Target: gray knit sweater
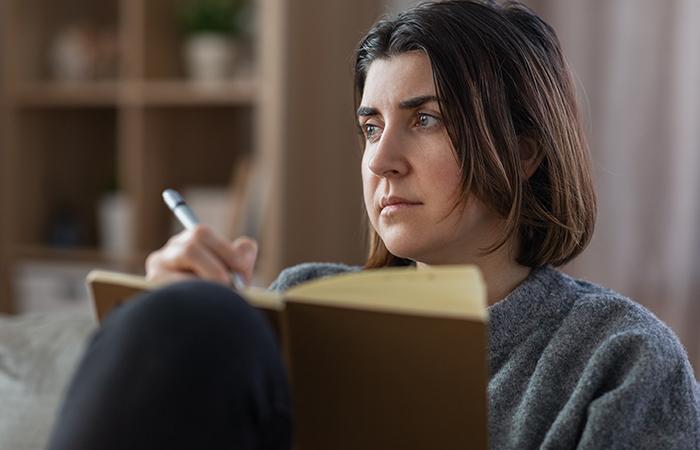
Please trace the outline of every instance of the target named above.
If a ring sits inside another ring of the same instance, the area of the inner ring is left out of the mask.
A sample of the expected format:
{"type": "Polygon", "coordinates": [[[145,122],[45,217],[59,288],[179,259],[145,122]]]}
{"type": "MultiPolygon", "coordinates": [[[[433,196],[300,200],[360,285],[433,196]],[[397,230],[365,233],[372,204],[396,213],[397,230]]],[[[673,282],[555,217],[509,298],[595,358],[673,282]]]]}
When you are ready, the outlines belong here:
{"type": "MultiPolygon", "coordinates": [[[[574,279],[550,267],[534,269],[528,278],[504,299],[489,308],[490,326],[489,352],[490,362],[490,378],[488,386],[490,442],[493,449],[570,449],[700,449],[700,393],[685,351],[671,330],[646,309],[621,295],[593,284],[574,279]]],[[[359,269],[344,265],[311,263],[285,269],[270,288],[276,290],[284,290],[296,284],[319,277],[359,269]]]]}

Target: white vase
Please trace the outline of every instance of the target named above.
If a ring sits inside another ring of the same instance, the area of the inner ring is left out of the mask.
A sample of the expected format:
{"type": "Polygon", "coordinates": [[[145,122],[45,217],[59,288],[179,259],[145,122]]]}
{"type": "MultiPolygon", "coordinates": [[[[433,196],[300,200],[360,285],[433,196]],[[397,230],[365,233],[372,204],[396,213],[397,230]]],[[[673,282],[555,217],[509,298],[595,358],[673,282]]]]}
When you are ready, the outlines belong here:
{"type": "Polygon", "coordinates": [[[187,74],[191,79],[200,82],[218,82],[230,78],[236,51],[234,43],[232,39],[225,35],[214,33],[197,33],[187,38],[184,48],[184,55],[187,74]]]}
{"type": "Polygon", "coordinates": [[[123,192],[105,193],[100,199],[98,206],[98,219],[100,246],[105,252],[116,255],[128,255],[132,248],[133,235],[132,230],[132,205],[129,197],[123,192]]]}
{"type": "Polygon", "coordinates": [[[89,36],[85,30],[79,27],[73,26],[59,31],[51,42],[49,52],[50,71],[53,79],[60,81],[67,81],[72,82],[89,80],[93,74],[94,50],[89,36]]]}

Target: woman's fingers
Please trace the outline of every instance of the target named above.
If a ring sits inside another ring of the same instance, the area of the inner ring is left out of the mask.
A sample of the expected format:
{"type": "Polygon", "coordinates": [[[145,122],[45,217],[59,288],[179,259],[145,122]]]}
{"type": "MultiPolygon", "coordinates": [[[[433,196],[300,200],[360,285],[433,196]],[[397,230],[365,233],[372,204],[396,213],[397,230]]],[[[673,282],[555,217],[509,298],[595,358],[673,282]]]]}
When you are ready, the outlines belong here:
{"type": "Polygon", "coordinates": [[[222,261],[231,272],[240,273],[249,282],[252,275],[253,268],[257,254],[257,243],[254,239],[247,237],[241,237],[237,239],[232,243],[205,225],[201,225],[192,230],[194,240],[203,244],[222,261]]]}
{"type": "Polygon", "coordinates": [[[246,284],[251,284],[255,262],[257,257],[257,242],[252,238],[243,236],[238,238],[232,243],[205,225],[198,225],[192,232],[192,240],[202,244],[218,258],[226,267],[228,271],[240,274],[243,278],[246,284]]]}
{"type": "Polygon", "coordinates": [[[200,278],[211,281],[227,284],[229,283],[228,271],[225,263],[218,258],[207,246],[198,241],[191,240],[184,243],[180,252],[178,249],[173,249],[173,259],[176,265],[188,267],[191,270],[200,278]]]}
{"type": "Polygon", "coordinates": [[[230,244],[236,256],[237,272],[241,274],[248,285],[252,283],[253,272],[258,252],[258,248],[257,241],[249,237],[244,236],[236,239],[230,244]]]}
{"type": "Polygon", "coordinates": [[[250,284],[257,253],[257,244],[255,240],[245,237],[239,238],[232,243],[219,235],[206,225],[199,225],[193,229],[183,232],[171,238],[165,246],[148,257],[146,263],[147,278],[156,281],[173,281],[196,277],[225,284],[230,284],[230,278],[229,271],[239,273],[244,279],[246,283],[250,284]]]}
{"type": "Polygon", "coordinates": [[[196,277],[193,273],[189,272],[185,272],[167,271],[158,269],[154,270],[150,269],[147,269],[147,274],[146,276],[147,280],[152,281],[159,283],[172,283],[176,282],[189,280],[196,279],[196,277]]]}
{"type": "Polygon", "coordinates": [[[225,284],[229,284],[228,271],[225,265],[200,242],[190,239],[175,239],[159,250],[150,255],[146,265],[148,278],[157,281],[170,281],[196,277],[225,284]]]}

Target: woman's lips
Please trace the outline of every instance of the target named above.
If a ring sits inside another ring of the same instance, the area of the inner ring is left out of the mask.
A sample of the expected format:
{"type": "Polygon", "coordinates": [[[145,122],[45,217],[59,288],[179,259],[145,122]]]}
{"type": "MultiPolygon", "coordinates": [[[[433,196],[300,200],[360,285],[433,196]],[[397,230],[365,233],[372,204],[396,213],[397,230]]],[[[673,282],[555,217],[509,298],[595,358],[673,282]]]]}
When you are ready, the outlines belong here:
{"type": "Polygon", "coordinates": [[[421,205],[420,202],[413,201],[398,197],[387,197],[381,199],[380,204],[380,215],[386,215],[395,213],[411,208],[421,205]]]}
{"type": "Polygon", "coordinates": [[[386,215],[393,214],[406,209],[418,206],[420,204],[397,203],[399,204],[395,204],[387,206],[382,209],[380,213],[382,215],[386,215]]]}

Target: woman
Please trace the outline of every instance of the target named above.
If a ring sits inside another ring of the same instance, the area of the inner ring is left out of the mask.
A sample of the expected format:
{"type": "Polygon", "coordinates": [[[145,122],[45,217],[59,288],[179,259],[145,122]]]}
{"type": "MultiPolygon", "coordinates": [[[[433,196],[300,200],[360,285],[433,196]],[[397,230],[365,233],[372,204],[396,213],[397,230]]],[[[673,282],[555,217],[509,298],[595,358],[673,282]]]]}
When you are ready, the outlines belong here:
{"type": "MultiPolygon", "coordinates": [[[[554,31],[531,11],[514,3],[502,7],[490,2],[452,1],[422,5],[374,25],[356,51],[355,76],[358,125],[364,139],[362,174],[364,198],[372,238],[366,268],[403,264],[477,264],[484,274],[490,306],[490,380],[488,385],[490,440],[492,448],[699,448],[700,432],[696,385],[686,354],[673,333],[644,308],[613,292],[566,276],[553,268],[571,260],[585,248],[593,231],[595,207],[587,150],[571,77],[554,31]]],[[[283,370],[269,331],[239,296],[218,284],[192,281],[171,286],[127,305],[111,315],[90,345],[66,399],[51,448],[103,445],[219,448],[289,448],[291,428],[289,398],[283,370]]],[[[250,280],[256,253],[256,242],[244,237],[229,243],[204,226],[180,234],[146,260],[148,276],[161,281],[196,277],[226,285],[231,269],[250,280]]],[[[285,289],[302,281],[354,268],[341,265],[307,264],[285,270],[271,288],[285,289]]]]}

